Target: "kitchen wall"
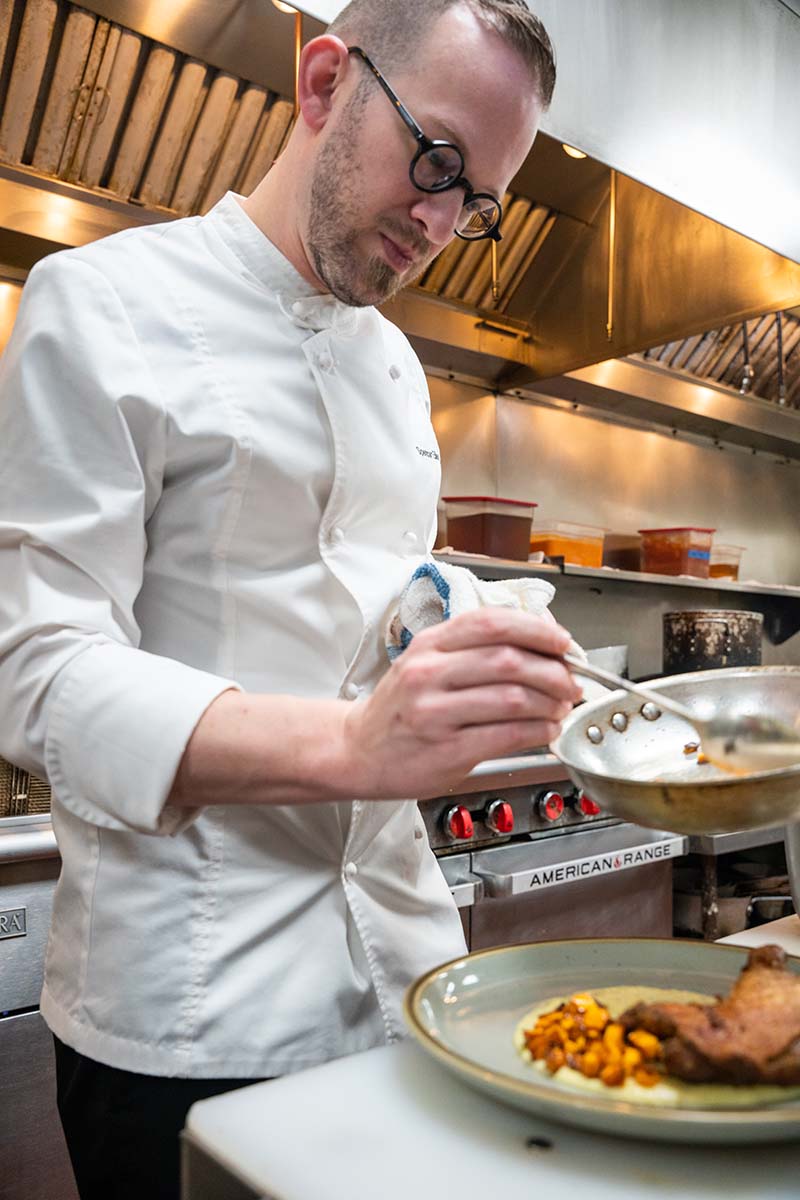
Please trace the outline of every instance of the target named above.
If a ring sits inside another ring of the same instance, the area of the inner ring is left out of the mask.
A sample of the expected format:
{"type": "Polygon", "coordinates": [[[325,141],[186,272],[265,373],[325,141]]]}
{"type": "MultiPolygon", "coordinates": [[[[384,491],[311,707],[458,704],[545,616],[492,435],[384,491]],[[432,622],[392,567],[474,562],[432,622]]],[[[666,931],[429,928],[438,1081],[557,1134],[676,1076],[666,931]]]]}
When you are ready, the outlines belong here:
{"type": "MultiPolygon", "coordinates": [[[[434,423],[442,452],[443,494],[482,494],[538,501],[537,517],[551,517],[597,525],[620,532],[635,532],[638,528],[693,524],[716,528],[716,541],[746,546],[739,578],[800,585],[800,463],[779,463],[774,456],[673,438],[670,434],[623,426],[580,413],[558,410],[434,377],[429,379],[434,423]]],[[[553,606],[557,616],[588,646],[621,642],[631,644],[631,674],[658,673],[661,663],[661,613],[678,608],[749,606],[741,594],[616,582],[592,587],[564,578],[553,606]]],[[[800,633],[778,646],[764,645],[764,663],[800,663],[800,633]]]]}
{"type": "Polygon", "coordinates": [[[8,281],[0,279],[0,352],[1,354],[10,336],[15,319],[20,300],[22,287],[21,283],[8,281]]]}

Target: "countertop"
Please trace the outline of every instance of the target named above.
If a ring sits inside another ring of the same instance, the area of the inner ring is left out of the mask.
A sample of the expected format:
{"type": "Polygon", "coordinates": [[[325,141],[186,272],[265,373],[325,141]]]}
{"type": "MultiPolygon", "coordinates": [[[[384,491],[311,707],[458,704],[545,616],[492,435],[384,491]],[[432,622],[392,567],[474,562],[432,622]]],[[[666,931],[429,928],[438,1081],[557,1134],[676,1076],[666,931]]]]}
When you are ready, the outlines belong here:
{"type": "Polygon", "coordinates": [[[800,916],[796,914],[719,939],[721,943],[751,947],[777,942],[788,954],[800,957],[800,916]]]}
{"type": "MultiPolygon", "coordinates": [[[[235,1195],[265,1197],[275,1200],[443,1200],[502,1193],[504,1200],[562,1200],[566,1195],[588,1200],[639,1200],[643,1197],[679,1197],[683,1200],[795,1200],[800,1186],[800,1148],[791,1144],[705,1147],[646,1142],[599,1135],[553,1123],[495,1102],[463,1085],[408,1040],[195,1104],[189,1113],[185,1136],[189,1158],[194,1146],[223,1170],[223,1178],[246,1185],[245,1191],[225,1191],[224,1182],[204,1188],[200,1170],[189,1176],[199,1184],[184,1193],[187,1200],[210,1200],[235,1195]]],[[[800,954],[800,917],[792,916],[723,940],[745,946],[777,941],[790,953],[800,954]]]]}

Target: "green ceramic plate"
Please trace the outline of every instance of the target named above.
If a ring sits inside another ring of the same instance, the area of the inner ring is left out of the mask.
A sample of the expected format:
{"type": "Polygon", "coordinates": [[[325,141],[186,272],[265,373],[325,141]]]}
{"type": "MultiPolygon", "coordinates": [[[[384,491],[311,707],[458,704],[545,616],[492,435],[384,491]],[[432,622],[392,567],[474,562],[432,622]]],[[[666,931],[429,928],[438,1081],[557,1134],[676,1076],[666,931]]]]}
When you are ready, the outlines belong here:
{"type": "MultiPolygon", "coordinates": [[[[536,943],[479,951],[430,971],[409,988],[405,1003],[405,1019],[421,1046],[457,1076],[499,1100],[548,1118],[610,1134],[699,1143],[739,1143],[800,1138],[800,1101],[786,1101],[763,1107],[735,1110],[638,1106],[618,1099],[579,1093],[532,1069],[518,1055],[512,1042],[515,1025],[538,1001],[575,992],[621,985],[657,986],[717,994],[727,992],[747,959],[748,949],[683,940],[637,939],[606,939],[536,943]]],[[[800,975],[800,959],[791,958],[790,968],[800,975]]]]}

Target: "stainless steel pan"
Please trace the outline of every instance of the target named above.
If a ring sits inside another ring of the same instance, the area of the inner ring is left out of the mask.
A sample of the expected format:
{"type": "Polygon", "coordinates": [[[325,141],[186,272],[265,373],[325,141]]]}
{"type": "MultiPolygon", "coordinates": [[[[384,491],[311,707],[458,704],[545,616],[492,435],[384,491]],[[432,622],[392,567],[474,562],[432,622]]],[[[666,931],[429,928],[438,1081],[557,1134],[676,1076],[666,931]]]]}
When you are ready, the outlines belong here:
{"type": "MultiPolygon", "coordinates": [[[[573,781],[608,812],[647,827],[686,833],[718,833],[784,824],[800,819],[800,767],[733,776],[709,763],[699,763],[697,753],[685,751],[697,739],[685,721],[620,691],[576,707],[552,747],[573,781]]],[[[800,667],[746,667],[697,672],[648,682],[649,688],[678,700],[701,719],[723,705],[733,715],[768,714],[794,726],[800,721],[800,667]]]]}

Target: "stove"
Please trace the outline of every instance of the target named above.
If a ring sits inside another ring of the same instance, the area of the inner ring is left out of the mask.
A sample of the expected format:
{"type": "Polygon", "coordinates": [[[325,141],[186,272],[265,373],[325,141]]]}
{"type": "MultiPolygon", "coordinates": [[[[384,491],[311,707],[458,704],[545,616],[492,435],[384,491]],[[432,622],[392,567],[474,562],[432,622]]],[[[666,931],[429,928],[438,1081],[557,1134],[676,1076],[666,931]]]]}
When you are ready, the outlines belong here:
{"type": "Polygon", "coordinates": [[[545,747],[516,757],[486,761],[478,765],[450,794],[419,802],[431,845],[458,907],[468,945],[472,950],[516,942],[607,936],[672,936],[672,861],[686,852],[686,839],[680,835],[644,829],[611,816],[567,777],[564,767],[545,747]]]}
{"type": "Polygon", "coordinates": [[[529,838],[563,834],[571,830],[611,820],[593,800],[567,778],[563,764],[545,749],[512,758],[486,761],[478,765],[453,793],[419,803],[430,843],[437,857],[499,844],[520,837],[529,838]]]}

